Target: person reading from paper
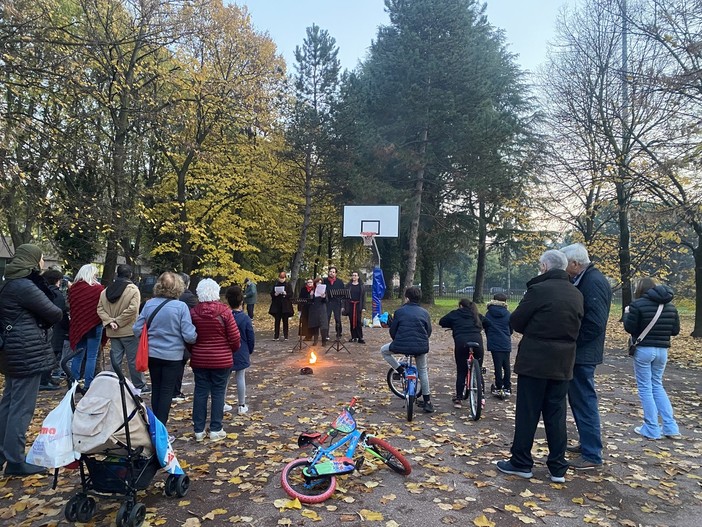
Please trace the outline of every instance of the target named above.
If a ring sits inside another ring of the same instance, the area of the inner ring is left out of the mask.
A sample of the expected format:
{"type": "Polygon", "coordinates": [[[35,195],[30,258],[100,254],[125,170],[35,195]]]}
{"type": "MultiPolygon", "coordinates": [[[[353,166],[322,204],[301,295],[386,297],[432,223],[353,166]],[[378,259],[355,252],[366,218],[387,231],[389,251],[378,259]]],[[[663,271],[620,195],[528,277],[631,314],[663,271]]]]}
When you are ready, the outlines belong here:
{"type": "Polygon", "coordinates": [[[331,265],[329,268],[328,276],[324,281],[324,283],[327,287],[327,296],[328,300],[327,307],[328,318],[331,319],[332,313],[335,321],[335,330],[337,341],[342,336],[341,309],[343,300],[341,297],[334,294],[345,287],[344,282],[337,277],[337,268],[331,265]]]}
{"type": "Polygon", "coordinates": [[[285,271],[281,271],[276,282],[271,291],[271,304],[268,313],[274,317],[274,341],[280,340],[280,332],[281,320],[283,327],[283,339],[288,341],[289,331],[289,319],[294,313],[292,302],[293,291],[292,286],[287,280],[287,275],[285,271]]]}
{"type": "Polygon", "coordinates": [[[322,282],[322,278],[316,278],[313,283],[313,288],[311,294],[312,301],[309,306],[309,314],[308,323],[309,331],[313,339],[313,345],[317,344],[320,331],[322,335],[322,345],[326,345],[328,338],[329,322],[329,318],[327,314],[327,306],[326,287],[322,282]]]}

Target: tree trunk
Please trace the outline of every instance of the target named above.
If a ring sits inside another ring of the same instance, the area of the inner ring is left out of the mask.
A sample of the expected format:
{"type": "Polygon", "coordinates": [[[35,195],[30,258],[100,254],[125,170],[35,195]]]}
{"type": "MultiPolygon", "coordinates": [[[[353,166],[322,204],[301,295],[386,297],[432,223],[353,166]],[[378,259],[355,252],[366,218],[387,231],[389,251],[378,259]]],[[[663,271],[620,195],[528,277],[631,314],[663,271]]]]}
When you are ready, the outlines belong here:
{"type": "Polygon", "coordinates": [[[116,269],[118,258],[118,246],[116,236],[113,230],[108,237],[105,255],[104,267],[101,282],[104,286],[112,282],[116,269]]]}
{"type": "MultiPolygon", "coordinates": [[[[620,181],[615,184],[618,210],[619,242],[619,257],[620,279],[622,283],[622,314],[624,308],[630,304],[632,300],[631,279],[630,231],[628,217],[628,204],[627,191],[623,182],[626,179],[622,177],[620,181]]],[[[619,171],[624,172],[625,168],[620,166],[619,171]]]]}
{"type": "Polygon", "coordinates": [[[311,220],[312,196],[312,176],[313,178],[311,159],[311,151],[308,149],[305,162],[305,183],[304,187],[305,205],[299,240],[297,250],[294,256],[291,268],[291,275],[290,279],[293,284],[297,284],[298,277],[305,253],[308,231],[311,220]]]}
{"type": "Polygon", "coordinates": [[[702,338],[702,231],[697,233],[698,238],[696,247],[693,252],[695,264],[695,312],[694,327],[691,336],[697,338],[702,338]]]}
{"type": "Polygon", "coordinates": [[[486,265],[487,243],[487,226],[485,216],[485,207],[483,201],[479,200],[479,207],[478,230],[477,251],[475,286],[473,296],[473,301],[479,303],[483,303],[483,286],[485,277],[486,265]]]}
{"type": "Polygon", "coordinates": [[[414,281],[416,271],[417,255],[417,247],[419,227],[419,223],[421,212],[423,192],[424,175],[426,167],[424,156],[426,151],[426,143],[428,136],[428,130],[425,128],[422,134],[422,140],[419,152],[421,167],[417,172],[414,190],[411,201],[410,222],[410,227],[408,243],[408,254],[406,272],[404,283],[404,289],[411,287],[414,281]]]}

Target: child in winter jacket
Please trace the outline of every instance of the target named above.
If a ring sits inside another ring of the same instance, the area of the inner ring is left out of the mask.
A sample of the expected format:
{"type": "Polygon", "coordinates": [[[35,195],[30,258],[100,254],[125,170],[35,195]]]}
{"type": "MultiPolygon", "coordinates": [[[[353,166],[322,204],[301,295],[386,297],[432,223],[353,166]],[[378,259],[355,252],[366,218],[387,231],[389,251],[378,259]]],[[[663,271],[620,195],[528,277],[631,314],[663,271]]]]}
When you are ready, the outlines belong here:
{"type": "Polygon", "coordinates": [[[493,300],[487,303],[487,311],[482,320],[487,338],[487,348],[491,353],[493,360],[495,372],[495,382],[491,390],[493,395],[511,396],[511,377],[510,361],[512,329],[510,325],[510,312],[507,308],[507,296],[501,293],[493,295],[493,300]]]}

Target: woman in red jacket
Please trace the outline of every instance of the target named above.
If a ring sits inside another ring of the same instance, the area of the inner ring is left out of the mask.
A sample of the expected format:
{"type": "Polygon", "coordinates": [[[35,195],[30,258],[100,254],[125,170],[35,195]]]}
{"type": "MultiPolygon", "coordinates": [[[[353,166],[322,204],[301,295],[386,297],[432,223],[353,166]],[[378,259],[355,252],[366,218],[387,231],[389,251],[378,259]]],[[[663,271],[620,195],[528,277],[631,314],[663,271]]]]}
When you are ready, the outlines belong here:
{"type": "Polygon", "coordinates": [[[220,302],[220,287],[213,279],[205,279],[199,282],[196,291],[199,302],[191,311],[192,320],[197,332],[197,339],[191,350],[190,364],[194,374],[195,385],[192,416],[196,441],[202,441],[205,436],[205,427],[207,419],[207,408],[208,398],[211,398],[210,412],[210,439],[216,441],[227,437],[222,425],[226,386],[233,363],[233,353],[239,349],[240,343],[239,331],[229,307],[220,302]]]}
{"type": "Polygon", "coordinates": [[[82,266],[76,275],[73,285],[68,289],[68,300],[70,312],[69,341],[72,350],[78,350],[80,353],[72,359],[71,368],[72,376],[76,379],[80,379],[81,367],[85,356],[85,368],[84,372],[85,388],[89,388],[95,374],[98,353],[102,338],[103,330],[102,321],[96,312],[103,286],[98,282],[98,269],[90,263],[82,266]]]}

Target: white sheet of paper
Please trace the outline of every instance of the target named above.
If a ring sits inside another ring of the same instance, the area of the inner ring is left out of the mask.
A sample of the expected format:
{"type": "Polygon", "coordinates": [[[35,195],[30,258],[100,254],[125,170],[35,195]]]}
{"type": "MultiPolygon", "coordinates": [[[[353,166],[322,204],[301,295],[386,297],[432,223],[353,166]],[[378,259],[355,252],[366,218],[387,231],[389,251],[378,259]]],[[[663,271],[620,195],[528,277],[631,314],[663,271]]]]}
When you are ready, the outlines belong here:
{"type": "Polygon", "coordinates": [[[285,290],[285,287],[283,286],[275,286],[274,289],[275,293],[279,295],[279,294],[283,294],[285,290]]]}
{"type": "Polygon", "coordinates": [[[315,296],[322,296],[326,291],[326,284],[320,283],[316,286],[315,292],[315,296]]]}

